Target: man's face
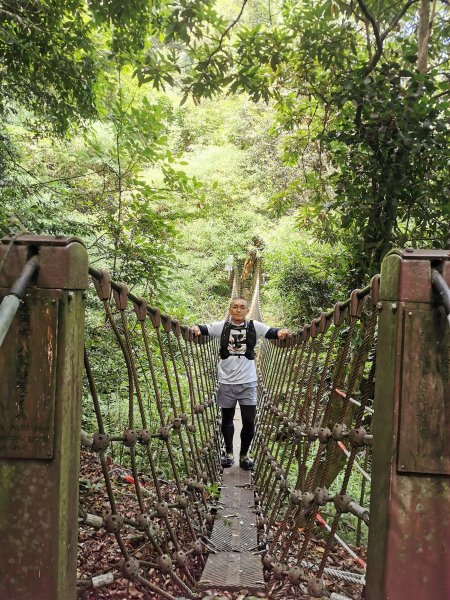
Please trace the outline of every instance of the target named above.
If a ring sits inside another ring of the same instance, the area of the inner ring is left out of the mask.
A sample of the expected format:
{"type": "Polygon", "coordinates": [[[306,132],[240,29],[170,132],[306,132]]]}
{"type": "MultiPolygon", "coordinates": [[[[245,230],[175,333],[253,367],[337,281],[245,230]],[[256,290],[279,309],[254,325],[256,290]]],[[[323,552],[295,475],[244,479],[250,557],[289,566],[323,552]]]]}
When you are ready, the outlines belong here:
{"type": "Polygon", "coordinates": [[[229,312],[232,321],[237,324],[243,322],[248,313],[248,309],[247,304],[244,300],[233,300],[230,305],[229,312]]]}

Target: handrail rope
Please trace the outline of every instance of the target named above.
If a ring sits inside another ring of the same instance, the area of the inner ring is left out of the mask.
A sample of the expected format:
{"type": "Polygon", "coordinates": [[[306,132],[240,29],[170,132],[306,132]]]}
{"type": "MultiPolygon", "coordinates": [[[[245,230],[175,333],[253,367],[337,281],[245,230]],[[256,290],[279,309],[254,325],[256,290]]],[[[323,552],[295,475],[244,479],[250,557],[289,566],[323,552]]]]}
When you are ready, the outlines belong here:
{"type": "MultiPolygon", "coordinates": [[[[27,261],[18,277],[10,289],[8,294],[5,295],[0,305],[0,348],[3,343],[22,301],[28,286],[30,282],[37,270],[39,265],[39,259],[38,255],[34,255],[27,261]]],[[[5,256],[1,266],[5,263],[6,258],[5,256]]]]}

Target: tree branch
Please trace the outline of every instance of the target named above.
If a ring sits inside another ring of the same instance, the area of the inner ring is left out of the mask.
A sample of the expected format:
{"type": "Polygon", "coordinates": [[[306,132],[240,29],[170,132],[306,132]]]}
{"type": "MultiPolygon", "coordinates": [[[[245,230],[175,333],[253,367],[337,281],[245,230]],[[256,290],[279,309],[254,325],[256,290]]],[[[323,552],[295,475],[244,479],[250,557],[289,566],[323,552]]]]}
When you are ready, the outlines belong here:
{"type": "Polygon", "coordinates": [[[233,27],[238,23],[241,18],[246,5],[249,0],[243,0],[243,2],[238,15],[235,20],[231,22],[229,26],[225,29],[220,37],[217,45],[215,49],[211,52],[206,60],[205,64],[202,66],[202,70],[206,71],[211,62],[213,57],[222,49],[222,45],[225,38],[233,27]]]}
{"type": "Polygon", "coordinates": [[[381,57],[383,52],[383,43],[386,38],[397,25],[406,12],[413,4],[418,2],[418,0],[408,0],[404,6],[392,20],[386,29],[381,35],[378,26],[374,18],[370,13],[363,1],[364,0],[358,0],[358,3],[363,13],[372,25],[375,37],[377,49],[371,60],[369,62],[366,68],[363,72],[363,76],[367,75],[374,69],[381,57]]]}

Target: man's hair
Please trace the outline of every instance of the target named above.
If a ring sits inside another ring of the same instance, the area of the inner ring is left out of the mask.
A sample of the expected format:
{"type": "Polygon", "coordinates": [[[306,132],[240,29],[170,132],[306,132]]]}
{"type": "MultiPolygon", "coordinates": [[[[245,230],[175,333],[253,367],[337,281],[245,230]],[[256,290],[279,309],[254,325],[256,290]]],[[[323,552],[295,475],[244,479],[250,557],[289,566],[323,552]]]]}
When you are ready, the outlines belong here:
{"type": "Polygon", "coordinates": [[[249,309],[248,301],[244,298],[240,296],[235,297],[231,298],[229,305],[230,309],[233,303],[238,300],[240,301],[244,301],[247,309],[248,307],[249,309]]]}

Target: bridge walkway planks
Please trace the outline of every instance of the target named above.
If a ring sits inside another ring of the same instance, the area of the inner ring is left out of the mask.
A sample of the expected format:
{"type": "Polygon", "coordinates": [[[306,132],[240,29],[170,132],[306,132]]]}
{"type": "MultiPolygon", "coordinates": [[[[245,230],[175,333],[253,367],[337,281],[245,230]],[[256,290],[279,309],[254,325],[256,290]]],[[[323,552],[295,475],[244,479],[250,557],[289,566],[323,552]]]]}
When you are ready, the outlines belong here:
{"type": "Polygon", "coordinates": [[[210,554],[198,585],[199,590],[213,589],[219,591],[238,592],[244,589],[253,594],[266,591],[263,574],[261,559],[259,555],[253,554],[257,549],[256,515],[254,511],[254,493],[252,489],[248,489],[251,484],[251,473],[242,469],[238,465],[239,455],[241,423],[239,407],[237,407],[234,422],[235,427],[234,446],[234,454],[236,463],[230,468],[224,470],[220,499],[220,505],[222,509],[218,511],[210,540],[210,546],[216,550],[215,554],[210,554]]]}

